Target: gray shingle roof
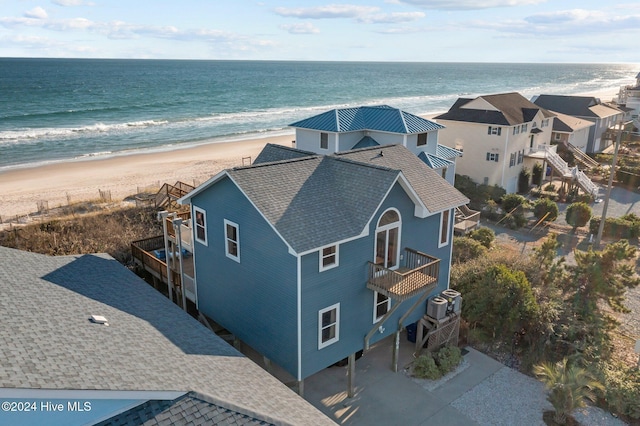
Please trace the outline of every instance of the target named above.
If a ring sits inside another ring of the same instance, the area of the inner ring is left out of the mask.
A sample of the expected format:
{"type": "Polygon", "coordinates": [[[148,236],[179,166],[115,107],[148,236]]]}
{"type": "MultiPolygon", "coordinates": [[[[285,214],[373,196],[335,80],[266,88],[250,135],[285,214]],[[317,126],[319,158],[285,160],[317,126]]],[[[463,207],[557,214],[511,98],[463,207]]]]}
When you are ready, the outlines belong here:
{"type": "Polygon", "coordinates": [[[272,424],[224,407],[195,392],[190,392],[172,401],[149,401],[95,425],[96,426],[161,426],[186,425],[199,426],[218,425],[241,426],[255,426],[272,424]]]}
{"type": "Polygon", "coordinates": [[[251,416],[267,420],[296,424],[333,424],[329,419],[247,358],[242,355],[108,255],[85,255],[52,257],[0,247],[0,313],[0,388],[11,389],[89,390],[96,389],[132,391],[197,391],[251,416]],[[88,321],[91,315],[103,315],[109,320],[109,327],[88,321]]]}
{"type": "Polygon", "coordinates": [[[352,108],[335,109],[289,124],[294,127],[331,132],[347,132],[367,130],[374,130],[394,133],[409,134],[425,133],[443,128],[444,126],[434,122],[386,105],[379,106],[364,106],[352,108]]]}
{"type": "Polygon", "coordinates": [[[399,144],[348,151],[335,154],[336,156],[370,164],[400,170],[430,212],[438,212],[469,203],[468,199],[414,154],[399,144]]]}
{"type": "Polygon", "coordinates": [[[475,99],[459,98],[449,110],[445,113],[437,116],[435,119],[470,122],[510,126],[530,122],[537,112],[541,111],[545,117],[552,117],[553,114],[541,107],[533,103],[518,93],[508,93],[482,96],[476,99],[482,99],[498,110],[477,109],[464,107],[475,99]]]}
{"type": "Polygon", "coordinates": [[[546,109],[577,117],[591,117],[593,118],[609,116],[618,112],[613,108],[601,104],[597,98],[589,96],[553,95],[548,95],[542,94],[535,99],[534,103],[546,109]]]}
{"type": "Polygon", "coordinates": [[[316,155],[315,153],[301,150],[281,145],[277,145],[268,143],[259,154],[254,161],[253,164],[258,164],[295,159],[316,155]]]}
{"type": "Polygon", "coordinates": [[[363,230],[379,204],[399,175],[399,171],[381,167],[376,167],[328,156],[315,155],[301,159],[232,169],[227,172],[232,179],[294,250],[299,253],[359,235],[363,230]]]}

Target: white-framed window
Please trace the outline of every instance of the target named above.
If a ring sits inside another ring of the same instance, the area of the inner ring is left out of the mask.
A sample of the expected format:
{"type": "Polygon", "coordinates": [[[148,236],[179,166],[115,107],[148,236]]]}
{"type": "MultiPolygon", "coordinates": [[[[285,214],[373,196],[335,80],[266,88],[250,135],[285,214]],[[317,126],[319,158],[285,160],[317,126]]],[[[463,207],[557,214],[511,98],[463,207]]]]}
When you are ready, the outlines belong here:
{"type": "Polygon", "coordinates": [[[488,134],[491,135],[496,135],[500,136],[501,134],[501,127],[489,126],[488,127],[488,134]]]}
{"type": "Polygon", "coordinates": [[[325,150],[328,149],[328,134],[323,132],[321,132],[320,135],[320,148],[325,150]]]}
{"type": "Polygon", "coordinates": [[[487,152],[486,155],[486,161],[491,161],[498,162],[499,160],[499,153],[493,153],[487,152]]]}
{"type": "Polygon", "coordinates": [[[417,134],[417,146],[423,146],[427,144],[427,133],[417,134]]]}
{"type": "Polygon", "coordinates": [[[520,126],[515,126],[513,129],[513,135],[516,135],[520,133],[520,126]]]}
{"type": "Polygon", "coordinates": [[[202,244],[207,245],[206,211],[196,206],[193,206],[195,219],[193,222],[194,223],[195,239],[202,244]]]}
{"type": "Polygon", "coordinates": [[[339,245],[333,245],[319,249],[319,270],[320,272],[339,266],[339,245]]]}
{"type": "Polygon", "coordinates": [[[326,308],[322,309],[318,312],[318,349],[321,349],[334,343],[339,340],[340,305],[340,303],[337,303],[326,308]]]}
{"type": "Polygon", "coordinates": [[[378,292],[374,291],[374,304],[373,319],[373,323],[380,321],[385,314],[390,310],[391,303],[391,299],[387,296],[378,292]]]}
{"type": "Polygon", "coordinates": [[[441,213],[440,235],[439,246],[440,247],[447,245],[449,241],[450,210],[446,210],[441,213]]]}
{"type": "Polygon", "coordinates": [[[527,131],[528,125],[529,124],[524,123],[526,124],[522,124],[521,127],[521,132],[523,133],[527,131]]]}
{"type": "Polygon", "coordinates": [[[510,157],[509,167],[512,167],[516,165],[516,153],[512,153],[511,152],[510,157]]]}
{"type": "Polygon", "coordinates": [[[559,133],[554,133],[554,139],[558,141],[561,140],[561,134],[559,133]]]}
{"type": "Polygon", "coordinates": [[[549,123],[549,119],[544,119],[543,121],[542,119],[541,126],[542,128],[547,127],[548,127],[549,123]]]}
{"type": "Polygon", "coordinates": [[[518,152],[518,157],[517,164],[519,164],[523,163],[524,159],[524,150],[518,152]]]}
{"type": "Polygon", "coordinates": [[[237,224],[226,219],[224,219],[225,250],[226,256],[240,263],[240,250],[239,231],[239,227],[237,224]]]}

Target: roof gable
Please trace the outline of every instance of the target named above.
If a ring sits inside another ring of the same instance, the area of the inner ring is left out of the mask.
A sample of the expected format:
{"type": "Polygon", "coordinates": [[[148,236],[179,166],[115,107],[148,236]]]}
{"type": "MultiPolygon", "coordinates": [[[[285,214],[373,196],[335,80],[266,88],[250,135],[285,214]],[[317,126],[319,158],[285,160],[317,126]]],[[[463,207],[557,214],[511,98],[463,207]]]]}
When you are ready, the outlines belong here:
{"type": "Polygon", "coordinates": [[[280,161],[303,158],[304,157],[316,155],[315,153],[275,144],[268,143],[259,154],[254,161],[253,164],[260,164],[269,162],[280,161]]]}
{"type": "Polygon", "coordinates": [[[544,117],[550,117],[554,115],[531,102],[518,93],[508,93],[482,96],[473,100],[462,98],[455,102],[448,112],[437,116],[436,119],[511,126],[531,122],[540,111],[544,117]]]}

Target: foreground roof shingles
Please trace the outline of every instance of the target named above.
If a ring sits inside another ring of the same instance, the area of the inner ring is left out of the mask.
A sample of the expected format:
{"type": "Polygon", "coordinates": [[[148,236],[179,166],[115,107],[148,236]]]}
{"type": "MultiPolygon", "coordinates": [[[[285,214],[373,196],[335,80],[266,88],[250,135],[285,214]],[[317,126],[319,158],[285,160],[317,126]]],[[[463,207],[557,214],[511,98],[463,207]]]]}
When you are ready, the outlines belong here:
{"type": "Polygon", "coordinates": [[[0,247],[0,311],[3,317],[0,326],[0,388],[43,389],[153,391],[196,391],[255,418],[278,423],[305,424],[333,424],[328,418],[183,311],[108,255],[83,255],[52,257],[0,247]],[[91,315],[101,315],[107,318],[109,327],[88,321],[91,315]]]}

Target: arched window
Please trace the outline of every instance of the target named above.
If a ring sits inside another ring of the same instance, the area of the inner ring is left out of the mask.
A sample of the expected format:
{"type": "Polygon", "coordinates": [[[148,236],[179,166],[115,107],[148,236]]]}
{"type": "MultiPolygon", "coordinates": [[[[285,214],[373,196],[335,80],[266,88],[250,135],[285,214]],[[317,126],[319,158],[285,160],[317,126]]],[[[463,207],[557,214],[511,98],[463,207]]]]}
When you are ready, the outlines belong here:
{"type": "Polygon", "coordinates": [[[375,263],[381,265],[386,268],[392,269],[396,269],[398,265],[400,242],[401,221],[399,212],[394,209],[388,209],[379,219],[376,230],[375,251],[375,263]]]}

